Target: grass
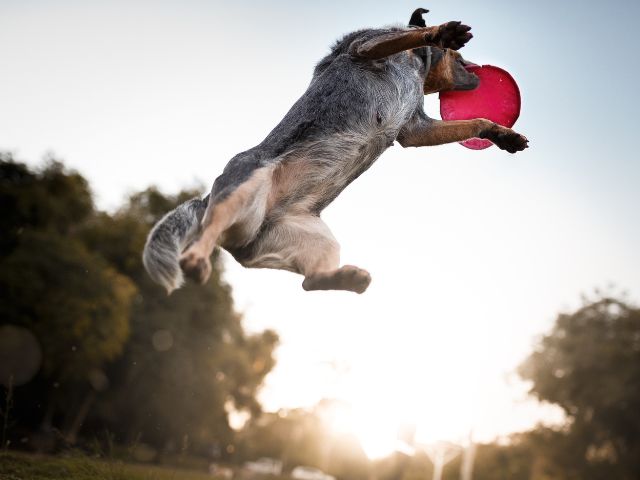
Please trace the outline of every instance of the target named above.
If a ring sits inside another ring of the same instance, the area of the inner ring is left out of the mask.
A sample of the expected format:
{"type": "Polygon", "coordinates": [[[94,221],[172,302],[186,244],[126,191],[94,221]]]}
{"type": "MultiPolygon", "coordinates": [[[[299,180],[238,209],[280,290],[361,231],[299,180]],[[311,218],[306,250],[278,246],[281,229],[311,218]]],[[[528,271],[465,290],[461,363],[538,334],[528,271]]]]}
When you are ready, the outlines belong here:
{"type": "Polygon", "coordinates": [[[86,456],[76,455],[64,457],[56,457],[21,454],[13,453],[0,453],[0,480],[211,480],[215,478],[205,473],[163,467],[129,464],[121,462],[92,459],[86,456]]]}

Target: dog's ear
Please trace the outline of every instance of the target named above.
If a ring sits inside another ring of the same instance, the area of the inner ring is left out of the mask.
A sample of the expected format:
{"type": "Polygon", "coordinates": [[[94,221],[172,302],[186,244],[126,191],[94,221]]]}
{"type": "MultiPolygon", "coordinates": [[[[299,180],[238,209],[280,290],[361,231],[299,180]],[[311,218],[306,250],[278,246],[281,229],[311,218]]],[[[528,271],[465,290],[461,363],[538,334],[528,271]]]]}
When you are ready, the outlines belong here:
{"type": "Polygon", "coordinates": [[[432,47],[431,50],[431,66],[433,67],[435,66],[444,58],[445,52],[442,48],[432,47]]]}
{"type": "Polygon", "coordinates": [[[412,14],[408,25],[410,26],[421,27],[426,27],[426,23],[422,16],[424,14],[429,12],[429,10],[422,8],[418,8],[412,14]]]}
{"type": "Polygon", "coordinates": [[[441,48],[433,46],[428,46],[419,48],[413,50],[414,54],[421,58],[424,63],[425,69],[425,75],[428,75],[431,69],[435,67],[444,57],[445,52],[441,48]]]}

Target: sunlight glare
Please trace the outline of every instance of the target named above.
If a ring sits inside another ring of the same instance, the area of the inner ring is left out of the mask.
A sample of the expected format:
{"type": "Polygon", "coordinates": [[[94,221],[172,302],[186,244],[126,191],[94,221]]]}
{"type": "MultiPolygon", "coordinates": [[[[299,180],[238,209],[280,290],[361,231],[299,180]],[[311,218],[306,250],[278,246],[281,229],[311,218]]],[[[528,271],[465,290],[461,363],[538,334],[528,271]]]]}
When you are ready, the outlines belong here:
{"type": "Polygon", "coordinates": [[[389,410],[375,410],[362,405],[356,410],[348,403],[341,401],[333,401],[328,408],[324,409],[322,415],[326,424],[337,434],[354,434],[359,441],[366,455],[371,459],[383,458],[398,449],[397,434],[399,427],[393,415],[385,416],[380,414],[389,410]]]}

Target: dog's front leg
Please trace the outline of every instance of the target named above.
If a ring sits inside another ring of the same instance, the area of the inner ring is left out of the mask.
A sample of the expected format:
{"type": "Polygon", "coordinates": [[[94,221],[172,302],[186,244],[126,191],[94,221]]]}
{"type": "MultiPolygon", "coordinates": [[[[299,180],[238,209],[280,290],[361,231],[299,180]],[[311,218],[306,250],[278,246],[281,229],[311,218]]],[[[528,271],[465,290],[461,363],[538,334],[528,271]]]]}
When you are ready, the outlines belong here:
{"type": "Polygon", "coordinates": [[[431,146],[463,141],[473,138],[479,138],[488,139],[501,149],[514,153],[523,150],[529,146],[527,138],[511,129],[485,119],[474,119],[470,120],[448,121],[431,120],[419,122],[403,128],[397,138],[402,147],[410,147],[431,146]]]}
{"type": "Polygon", "coordinates": [[[356,48],[351,53],[357,56],[371,60],[378,60],[405,51],[429,45],[433,45],[456,50],[465,45],[473,36],[470,32],[471,27],[462,24],[458,21],[452,21],[441,25],[432,27],[415,28],[400,30],[377,36],[361,44],[357,44],[356,48]]]}

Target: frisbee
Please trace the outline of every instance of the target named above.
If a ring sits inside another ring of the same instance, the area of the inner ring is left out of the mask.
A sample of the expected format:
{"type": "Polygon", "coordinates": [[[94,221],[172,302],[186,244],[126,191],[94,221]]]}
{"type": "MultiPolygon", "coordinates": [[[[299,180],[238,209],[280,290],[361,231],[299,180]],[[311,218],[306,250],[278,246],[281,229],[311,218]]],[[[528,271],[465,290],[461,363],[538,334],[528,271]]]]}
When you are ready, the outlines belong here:
{"type": "MultiPolygon", "coordinates": [[[[465,120],[477,118],[485,118],[506,127],[512,127],[520,114],[521,102],[520,92],[516,82],[510,74],[501,68],[489,65],[471,66],[466,68],[478,76],[480,81],[477,89],[466,91],[446,91],[440,93],[440,111],[442,120],[465,120]]],[[[460,142],[465,147],[476,150],[480,150],[490,147],[493,143],[485,139],[475,138],[460,142]]]]}

